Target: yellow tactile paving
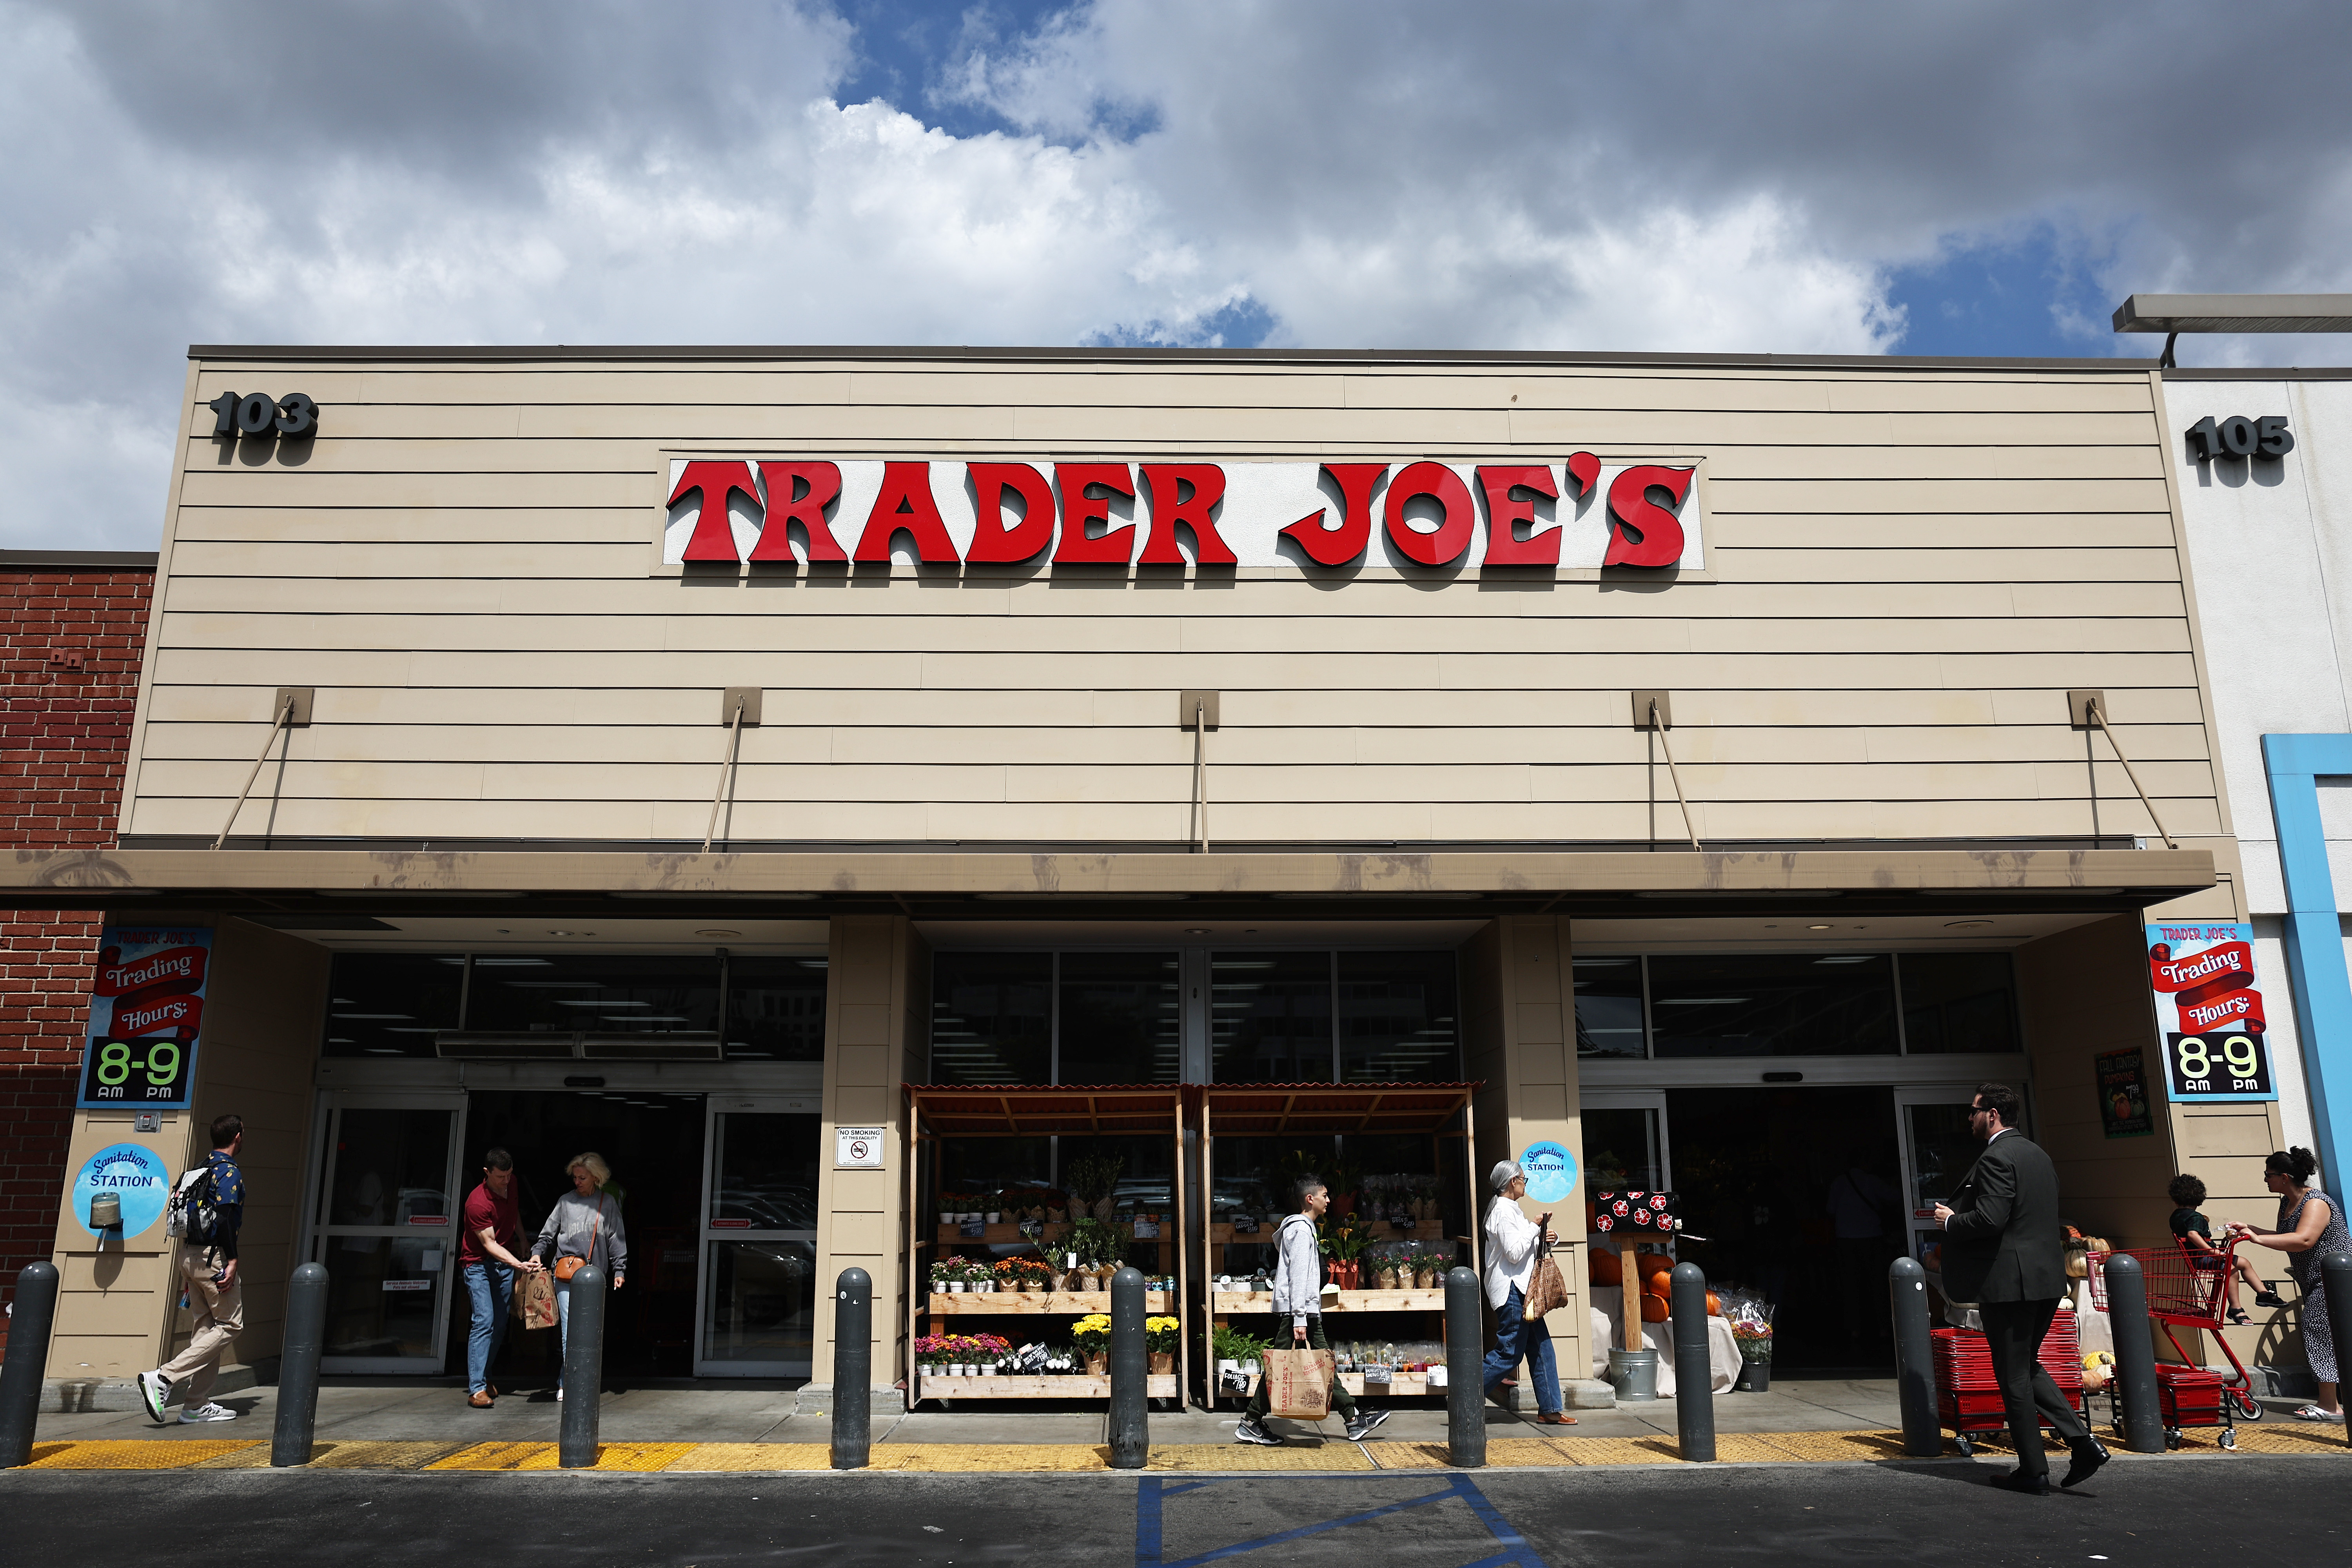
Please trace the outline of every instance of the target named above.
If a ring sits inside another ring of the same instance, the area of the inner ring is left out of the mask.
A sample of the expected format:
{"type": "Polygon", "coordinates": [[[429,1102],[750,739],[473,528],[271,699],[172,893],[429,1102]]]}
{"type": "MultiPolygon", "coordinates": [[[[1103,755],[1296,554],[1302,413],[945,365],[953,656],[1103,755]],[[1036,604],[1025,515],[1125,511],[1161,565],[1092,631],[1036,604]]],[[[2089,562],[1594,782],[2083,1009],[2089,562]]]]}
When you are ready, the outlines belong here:
{"type": "MultiPolygon", "coordinates": [[[[1330,1439],[1321,1444],[1267,1447],[1224,1444],[1158,1445],[1150,1450],[1148,1469],[1163,1472],[1289,1472],[1444,1469],[1450,1467],[1445,1443],[1385,1441],[1365,1447],[1330,1439]]],[[[308,1468],[460,1471],[551,1471],[560,1469],[560,1445],[551,1442],[341,1441],[316,1443],[308,1468]]],[[[268,1468],[269,1444],[261,1440],[163,1439],[47,1442],[36,1446],[28,1468],[93,1470],[252,1469],[268,1468]]],[[[869,1469],[905,1473],[1098,1472],[1109,1469],[1108,1448],[1097,1445],[883,1444],[872,1449],[869,1469]]],[[[603,1443],[594,1468],[604,1472],[829,1470],[828,1444],[695,1443],[603,1443]]],[[[1664,1435],[1642,1437],[1503,1437],[1489,1440],[1486,1463],[1495,1468],[1663,1464],[1680,1460],[1676,1439],[1664,1435]]],[[[1884,1430],[1718,1435],[1718,1462],[1868,1462],[1903,1459],[1901,1434],[1884,1430]]],[[[2344,1454],[2352,1450],[2340,1428],[2268,1422],[2237,1426],[2238,1452],[2260,1454],[2344,1454]]],[[[2220,1428],[2193,1428],[2184,1434],[2182,1454],[2220,1454],[2220,1428]]]]}
{"type": "Polygon", "coordinates": [[[700,1443],[668,1468],[673,1471],[702,1471],[826,1470],[830,1468],[830,1447],[824,1443],[700,1443]]]}
{"type": "Polygon", "coordinates": [[[870,1469],[917,1473],[973,1472],[987,1473],[1055,1471],[1096,1471],[1108,1468],[1108,1447],[1053,1445],[884,1444],[870,1449],[870,1469]]]}
{"type": "Polygon", "coordinates": [[[1328,1440],[1318,1447],[1286,1445],[1276,1447],[1232,1444],[1154,1445],[1149,1449],[1148,1468],[1154,1470],[1195,1471],[1370,1471],[1376,1467],[1357,1444],[1328,1440]]]}
{"type": "MultiPolygon", "coordinates": [[[[488,1443],[474,1445],[423,1466],[426,1469],[439,1470],[534,1471],[562,1469],[560,1444],[542,1443],[488,1443]]],[[[585,1468],[608,1471],[657,1471],[667,1469],[693,1450],[698,1445],[677,1442],[598,1444],[595,1464],[585,1468]]]]}
{"type": "Polygon", "coordinates": [[[261,1447],[266,1456],[266,1445],[253,1441],[160,1439],[88,1441],[40,1446],[51,1451],[39,1452],[26,1468],[161,1470],[186,1468],[229,1453],[261,1447]]]}

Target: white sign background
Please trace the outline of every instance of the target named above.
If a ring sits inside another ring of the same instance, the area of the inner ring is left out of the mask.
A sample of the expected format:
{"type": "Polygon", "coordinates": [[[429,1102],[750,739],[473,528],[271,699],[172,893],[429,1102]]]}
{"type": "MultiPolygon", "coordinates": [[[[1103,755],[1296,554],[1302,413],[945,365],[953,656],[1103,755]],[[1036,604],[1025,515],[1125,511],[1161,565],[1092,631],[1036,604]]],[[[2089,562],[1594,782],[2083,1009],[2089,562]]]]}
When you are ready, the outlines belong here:
{"type": "Polygon", "coordinates": [[[836,1169],[879,1169],[884,1167],[884,1128],[877,1126],[866,1127],[835,1126],[836,1152],[835,1163],[836,1169]]]}
{"type": "MultiPolygon", "coordinates": [[[[1361,568],[1391,571],[1475,570],[1484,560],[1488,529],[1486,500],[1475,470],[1481,466],[1545,467],[1562,499],[1534,500],[1534,522],[1522,530],[1530,538],[1557,523],[1560,537],[1559,570],[1599,569],[1609,544],[1606,499],[1610,487],[1627,468],[1649,465],[1692,468],[1696,458],[1605,460],[1599,479],[1582,499],[1568,500],[1573,488],[1561,464],[1538,465],[1519,458],[1445,463],[1474,497],[1476,519],[1470,545],[1451,568],[1427,568],[1399,554],[1387,534],[1384,521],[1387,486],[1406,464],[1394,461],[1373,489],[1369,546],[1361,568]]],[[[1344,513],[1337,485],[1322,477],[1320,463],[1229,462],[1218,463],[1225,477],[1226,491],[1212,514],[1218,533],[1243,567],[1339,572],[1347,567],[1318,568],[1280,531],[1321,507],[1325,527],[1336,527],[1344,513]]],[[[841,460],[842,492],[826,515],[844,554],[855,553],[881,488],[885,464],[879,460],[841,460]]],[[[934,460],[929,464],[931,491],[960,559],[968,552],[976,527],[975,501],[967,463],[934,460]]],[[[1129,559],[1140,553],[1149,532],[1150,506],[1136,464],[1127,464],[1135,499],[1115,498],[1105,503],[1113,526],[1138,524],[1129,559]]],[[[1674,510],[1685,536],[1678,568],[1694,572],[1703,568],[1701,484],[1695,479],[1681,507],[1674,510]]],[[[700,510],[698,490],[668,510],[661,559],[679,564],[700,510]]],[[[761,536],[760,513],[740,493],[730,500],[730,517],[740,558],[748,558],[761,536]]],[[[1441,516],[1433,498],[1409,502],[1405,520],[1423,532],[1433,531],[1441,516]]],[[[915,564],[911,542],[902,531],[893,545],[893,563],[915,564]]],[[[1179,549],[1190,562],[1196,554],[1189,527],[1177,530],[1179,549]]],[[[688,459],[673,458],[667,493],[674,493],[688,459]]],[[[1031,459],[1041,475],[1054,481],[1055,464],[1031,459]]],[[[746,458],[752,469],[757,483],[759,458],[746,458]]],[[[1006,527],[1019,521],[1008,510],[1006,527]]]]}

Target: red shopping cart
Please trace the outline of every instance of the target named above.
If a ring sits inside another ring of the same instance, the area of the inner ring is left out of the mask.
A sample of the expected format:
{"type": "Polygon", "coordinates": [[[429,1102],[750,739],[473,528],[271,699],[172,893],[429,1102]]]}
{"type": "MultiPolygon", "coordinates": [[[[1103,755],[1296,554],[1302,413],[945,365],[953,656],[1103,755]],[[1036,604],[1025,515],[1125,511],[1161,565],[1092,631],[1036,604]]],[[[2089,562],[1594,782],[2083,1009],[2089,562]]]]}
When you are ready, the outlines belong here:
{"type": "MultiPolygon", "coordinates": [[[[2235,1448],[2234,1420],[2260,1421],[2263,1408],[2252,1391],[2251,1378],[2221,1332],[2223,1307],[2238,1240],[2231,1237],[2214,1267],[2200,1267],[2180,1246],[2090,1253],[2086,1261],[2094,1304],[2102,1310],[2108,1308],[2104,1266],[2106,1258],[2121,1255],[2137,1260],[2143,1275],[2147,1315],[2161,1325],[2180,1363],[2157,1364],[2159,1404],[2168,1447],[2179,1447],[2183,1427],[2221,1426],[2222,1447],[2235,1448]],[[2179,1327],[2209,1332],[2232,1370],[2230,1377],[2197,1363],[2173,1331],[2179,1327]]],[[[2117,1434],[2123,1430],[2118,1387],[2111,1381],[2109,1390],[2117,1434]]]]}
{"type": "MultiPolygon", "coordinates": [[[[1994,1373],[1986,1335],[1977,1331],[1946,1327],[1931,1331],[1931,1352],[1940,1424],[1952,1431],[1960,1454],[1972,1456],[1977,1437],[2008,1433],[2006,1411],[1994,1373]]],[[[2039,1362],[2080,1416],[2088,1421],[2079,1344],[2072,1312],[2061,1311],[2041,1346],[2039,1362]]],[[[2042,1425],[2052,1425],[2044,1415],[2042,1425]]]]}

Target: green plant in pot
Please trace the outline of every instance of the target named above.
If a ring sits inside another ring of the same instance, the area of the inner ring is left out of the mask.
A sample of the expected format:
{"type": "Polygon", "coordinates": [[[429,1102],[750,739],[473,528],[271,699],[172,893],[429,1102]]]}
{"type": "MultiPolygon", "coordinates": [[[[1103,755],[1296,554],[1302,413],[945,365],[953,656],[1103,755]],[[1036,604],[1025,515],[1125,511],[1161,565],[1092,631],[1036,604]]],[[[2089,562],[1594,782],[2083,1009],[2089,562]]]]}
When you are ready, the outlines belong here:
{"type": "Polygon", "coordinates": [[[1073,1159],[1065,1175],[1065,1184],[1074,1201],[1073,1217],[1078,1217],[1081,1212],[1107,1222],[1112,1215],[1116,1186],[1125,1166],[1124,1157],[1112,1155],[1088,1156],[1073,1159]]]}

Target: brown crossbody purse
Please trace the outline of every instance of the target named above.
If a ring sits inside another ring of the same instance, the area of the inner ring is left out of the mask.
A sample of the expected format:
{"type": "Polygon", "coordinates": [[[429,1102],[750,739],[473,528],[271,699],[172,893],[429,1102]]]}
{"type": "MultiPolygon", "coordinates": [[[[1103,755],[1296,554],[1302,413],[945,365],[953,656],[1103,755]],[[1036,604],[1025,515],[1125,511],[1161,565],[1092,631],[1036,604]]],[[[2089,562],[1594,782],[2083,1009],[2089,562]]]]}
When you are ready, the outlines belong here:
{"type": "Polygon", "coordinates": [[[552,1272],[558,1281],[569,1282],[580,1269],[592,1260],[601,1228],[602,1197],[600,1194],[598,1213],[592,1222],[592,1236],[590,1245],[590,1256],[586,1258],[566,1256],[557,1258],[552,1272]]]}

